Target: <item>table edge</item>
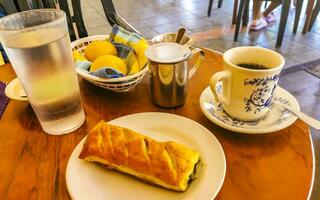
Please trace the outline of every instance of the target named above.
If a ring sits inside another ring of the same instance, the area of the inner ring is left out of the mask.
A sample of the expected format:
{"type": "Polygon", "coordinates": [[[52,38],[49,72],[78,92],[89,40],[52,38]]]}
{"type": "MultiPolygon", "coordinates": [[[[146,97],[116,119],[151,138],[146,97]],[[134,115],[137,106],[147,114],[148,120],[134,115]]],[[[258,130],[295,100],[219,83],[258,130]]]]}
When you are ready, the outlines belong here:
{"type": "Polygon", "coordinates": [[[205,47],[199,47],[199,48],[212,52],[220,55],[223,56],[223,53],[209,48],[205,47]]]}
{"type": "Polygon", "coordinates": [[[311,146],[312,158],[312,178],[309,191],[307,198],[309,200],[310,200],[312,195],[314,186],[315,172],[315,160],[314,147],[313,140],[311,134],[309,126],[308,128],[309,138],[311,146]]]}

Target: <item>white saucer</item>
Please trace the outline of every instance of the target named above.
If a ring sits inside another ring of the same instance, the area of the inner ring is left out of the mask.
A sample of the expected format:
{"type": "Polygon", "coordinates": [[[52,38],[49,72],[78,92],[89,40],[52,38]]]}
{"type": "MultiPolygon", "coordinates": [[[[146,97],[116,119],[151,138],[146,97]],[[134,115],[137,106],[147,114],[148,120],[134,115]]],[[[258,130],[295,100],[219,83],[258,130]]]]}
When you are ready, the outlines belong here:
{"type": "Polygon", "coordinates": [[[5,92],[6,96],[11,99],[21,101],[28,101],[28,98],[18,78],[17,78],[13,80],[6,86],[5,92]]]}
{"type": "MultiPolygon", "coordinates": [[[[226,113],[224,111],[220,103],[216,102],[209,87],[207,87],[202,93],[200,97],[200,104],[202,111],[208,119],[217,125],[223,128],[236,132],[250,134],[258,134],[269,133],[281,130],[289,126],[294,123],[297,118],[292,114],[288,111],[279,106],[271,105],[271,108],[267,115],[259,120],[249,121],[242,121],[235,119],[231,117],[226,113]]],[[[288,91],[278,86],[277,87],[274,93],[273,101],[278,101],[287,105],[291,106],[296,109],[300,110],[299,104],[295,98],[288,91]]],[[[217,83],[217,91],[220,92],[222,91],[221,83],[217,83]]]]}
{"type": "Polygon", "coordinates": [[[200,153],[202,161],[206,164],[199,170],[198,178],[193,181],[185,192],[176,192],[152,185],[142,182],[137,179],[114,170],[108,170],[96,164],[79,159],[78,157],[82,149],[85,138],[78,144],[71,155],[66,168],[66,184],[71,198],[75,200],[85,200],[89,199],[100,200],[169,200],[213,200],[218,193],[223,183],[226,171],[226,159],[222,148],[219,142],[210,131],[198,123],[187,118],[171,114],[154,112],[148,113],[141,113],[124,116],[108,122],[108,123],[133,129],[142,133],[159,141],[175,141],[184,144],[200,153]]]}

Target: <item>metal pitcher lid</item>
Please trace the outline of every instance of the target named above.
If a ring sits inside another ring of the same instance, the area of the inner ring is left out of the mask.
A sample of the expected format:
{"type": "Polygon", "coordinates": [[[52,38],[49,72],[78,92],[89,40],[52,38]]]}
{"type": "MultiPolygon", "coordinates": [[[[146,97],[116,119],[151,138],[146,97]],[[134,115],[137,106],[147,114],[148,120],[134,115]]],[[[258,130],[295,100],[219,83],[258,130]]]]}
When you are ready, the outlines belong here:
{"type": "Polygon", "coordinates": [[[166,43],[160,43],[149,46],[145,52],[146,57],[150,60],[154,62],[161,63],[175,63],[183,61],[187,59],[191,54],[191,50],[186,46],[181,45],[176,43],[164,42],[166,43]]]}

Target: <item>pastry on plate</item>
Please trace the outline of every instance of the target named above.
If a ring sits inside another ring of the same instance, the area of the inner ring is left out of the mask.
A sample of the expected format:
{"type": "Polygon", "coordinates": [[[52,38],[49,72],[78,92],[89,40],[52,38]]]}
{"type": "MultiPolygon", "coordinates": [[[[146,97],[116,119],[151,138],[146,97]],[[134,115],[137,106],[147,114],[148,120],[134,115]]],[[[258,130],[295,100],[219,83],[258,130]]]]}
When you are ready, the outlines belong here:
{"type": "Polygon", "coordinates": [[[103,121],[101,121],[91,130],[87,137],[80,155],[79,158],[92,162],[97,162],[111,169],[115,169],[122,172],[135,176],[147,182],[151,183],[170,189],[178,191],[184,191],[188,188],[189,184],[195,176],[197,166],[200,162],[200,158],[199,153],[181,144],[172,141],[166,142],[160,142],[129,129],[109,124],[103,121]]]}

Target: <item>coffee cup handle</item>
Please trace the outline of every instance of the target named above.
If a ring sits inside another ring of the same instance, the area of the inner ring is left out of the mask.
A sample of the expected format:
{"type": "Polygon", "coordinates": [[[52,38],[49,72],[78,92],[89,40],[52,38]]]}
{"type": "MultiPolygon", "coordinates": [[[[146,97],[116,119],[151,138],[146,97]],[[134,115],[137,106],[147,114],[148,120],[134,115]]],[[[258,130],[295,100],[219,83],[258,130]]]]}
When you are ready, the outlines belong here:
{"type": "Polygon", "coordinates": [[[199,56],[197,60],[191,69],[190,68],[189,75],[189,79],[194,75],[200,66],[204,58],[204,51],[199,48],[196,48],[192,50],[192,56],[193,56],[198,53],[199,53],[199,56]]]}
{"type": "MultiPolygon", "coordinates": [[[[215,89],[217,89],[216,84],[220,81],[228,79],[227,80],[227,86],[229,86],[231,82],[230,81],[231,73],[228,71],[220,71],[222,72],[218,72],[213,75],[210,80],[210,86],[211,90],[216,102],[220,102],[226,105],[229,105],[230,101],[229,102],[229,98],[225,98],[225,97],[221,95],[221,91],[220,93],[215,89]]],[[[230,87],[224,89],[227,89],[227,94],[230,95],[230,87]]]]}

